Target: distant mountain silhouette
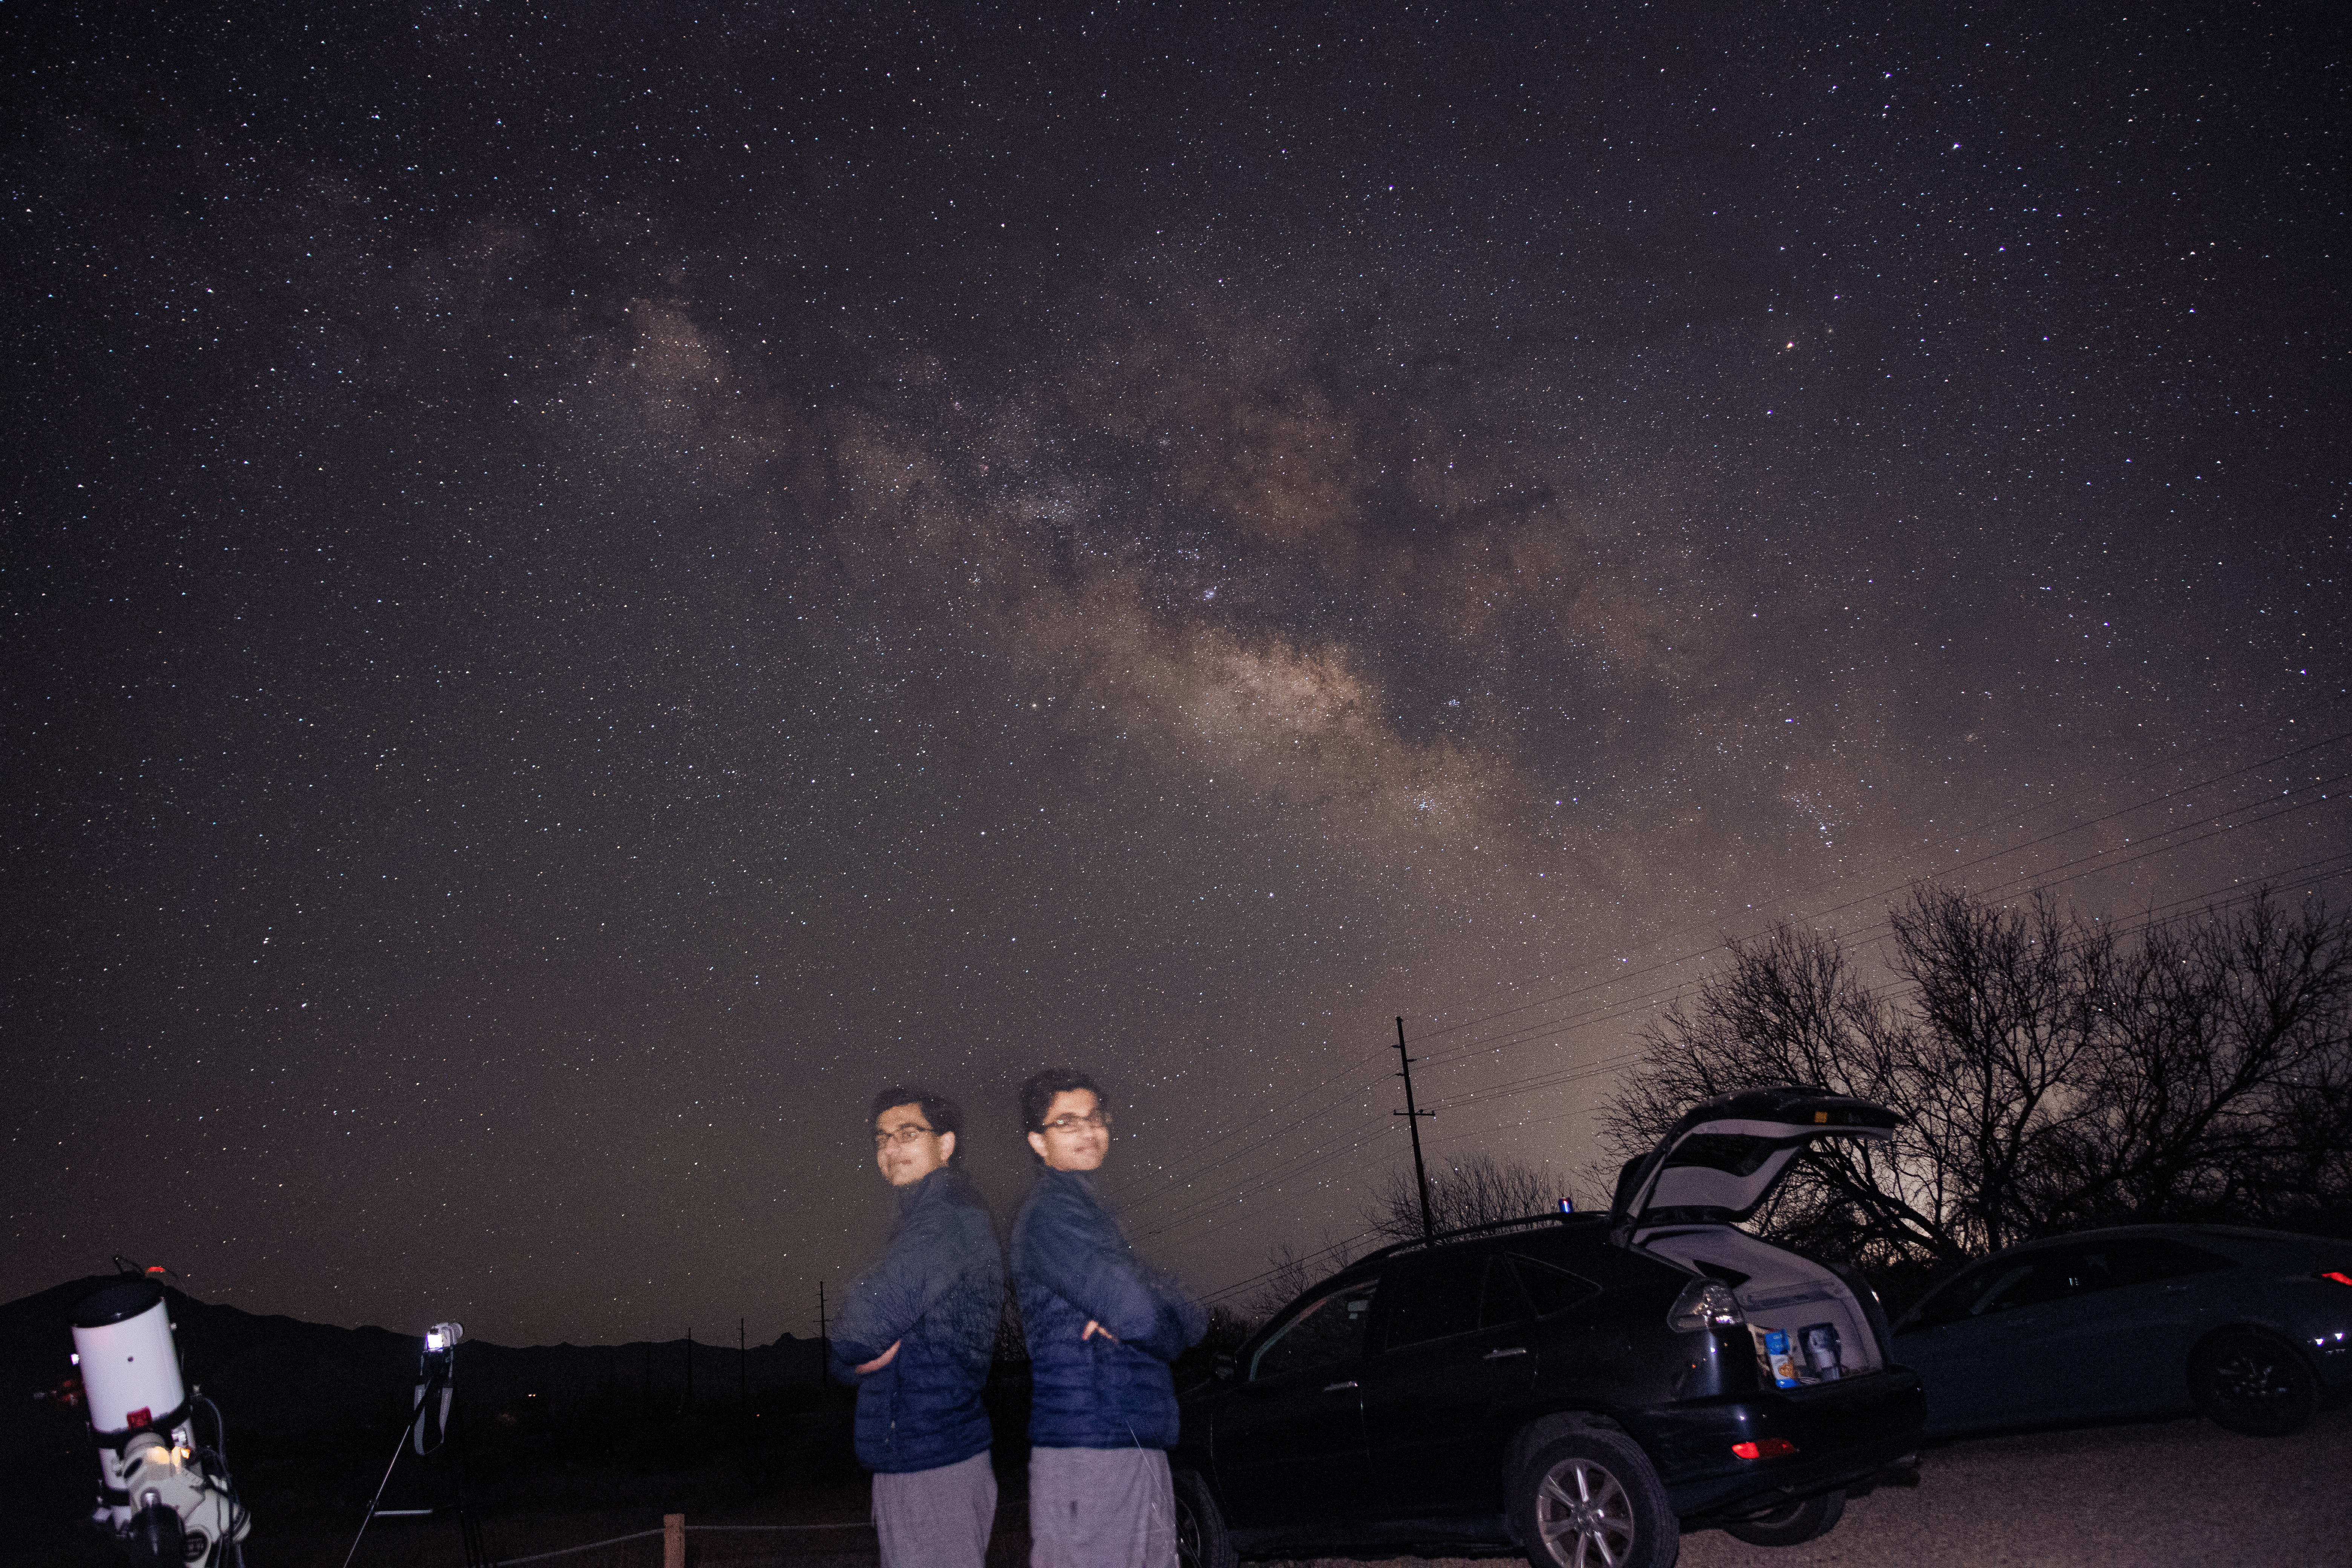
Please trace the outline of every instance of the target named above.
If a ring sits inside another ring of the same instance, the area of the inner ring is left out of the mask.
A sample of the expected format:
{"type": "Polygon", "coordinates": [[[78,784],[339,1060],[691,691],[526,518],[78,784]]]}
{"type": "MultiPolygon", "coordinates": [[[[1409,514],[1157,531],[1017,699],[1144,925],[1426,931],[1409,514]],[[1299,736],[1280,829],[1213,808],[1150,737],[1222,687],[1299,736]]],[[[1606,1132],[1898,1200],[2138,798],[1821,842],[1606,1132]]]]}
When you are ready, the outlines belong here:
{"type": "MultiPolygon", "coordinates": [[[[401,1422],[411,1402],[422,1337],[373,1327],[348,1329],[208,1303],[166,1287],[185,1380],[216,1401],[234,1433],[267,1433],[278,1439],[363,1423],[401,1422]]],[[[688,1384],[688,1343],[684,1339],[606,1346],[509,1347],[467,1340],[455,1363],[460,1396],[478,1411],[540,1414],[637,1406],[675,1413],[686,1403],[688,1384]]],[[[55,1388],[71,1371],[70,1314],[78,1302],[124,1276],[94,1274],[0,1306],[0,1446],[13,1450],[57,1433],[58,1414],[30,1396],[55,1388]]],[[[691,1383],[696,1408],[729,1406],[744,1392],[754,1403],[816,1387],[821,1372],[819,1342],[787,1336],[750,1349],[697,1343],[692,1346],[691,1383]]]]}
{"type": "MultiPolygon", "coordinates": [[[[330,1326],[205,1302],[165,1288],[185,1380],[217,1404],[227,1427],[231,1470],[257,1521],[253,1561],[339,1563],[396,1449],[402,1454],[383,1499],[385,1507],[447,1507],[458,1467],[467,1470],[477,1511],[632,1508],[656,1521],[664,1511],[773,1501],[809,1487],[855,1485],[847,1389],[821,1384],[819,1342],[786,1336],[761,1347],[692,1345],[690,1403],[687,1341],[515,1348],[467,1340],[457,1351],[457,1414],[465,1440],[420,1458],[403,1443],[422,1345],[421,1335],[330,1326]]],[[[100,1479],[84,1409],[47,1397],[72,1375],[70,1319],[79,1301],[126,1276],[97,1274],[0,1306],[0,1506],[12,1522],[0,1562],[40,1563],[46,1568],[121,1568],[122,1554],[87,1525],[100,1479]]],[[[209,1419],[197,1423],[199,1443],[215,1436],[209,1419]]]]}

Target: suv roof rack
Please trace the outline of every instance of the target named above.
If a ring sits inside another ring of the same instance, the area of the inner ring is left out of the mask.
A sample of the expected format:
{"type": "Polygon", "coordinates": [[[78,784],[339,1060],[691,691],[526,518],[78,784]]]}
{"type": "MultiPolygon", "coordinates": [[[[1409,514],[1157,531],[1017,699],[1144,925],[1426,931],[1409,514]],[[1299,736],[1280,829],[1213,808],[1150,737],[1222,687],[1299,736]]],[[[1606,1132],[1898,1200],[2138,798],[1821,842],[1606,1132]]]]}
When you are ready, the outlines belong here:
{"type": "Polygon", "coordinates": [[[1488,1222],[1441,1232],[1428,1237],[1409,1239],[1370,1253],[1348,1265],[1349,1268],[1401,1255],[1482,1237],[1605,1221],[1607,1215],[1598,1212],[1549,1213],[1488,1222]]]}

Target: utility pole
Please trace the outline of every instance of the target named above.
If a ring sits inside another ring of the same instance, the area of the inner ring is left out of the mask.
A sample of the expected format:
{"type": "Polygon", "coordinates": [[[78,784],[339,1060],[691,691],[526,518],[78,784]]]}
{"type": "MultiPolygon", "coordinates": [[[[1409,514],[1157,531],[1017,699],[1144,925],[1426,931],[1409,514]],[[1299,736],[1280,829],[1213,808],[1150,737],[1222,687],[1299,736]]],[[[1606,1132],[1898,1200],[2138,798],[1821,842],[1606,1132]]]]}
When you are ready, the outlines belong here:
{"type": "Polygon", "coordinates": [[[1397,1033],[1397,1046],[1403,1068],[1399,1075],[1403,1080],[1407,1109],[1391,1114],[1406,1116],[1411,1135],[1424,1240],[1433,1238],[1433,1229],[1421,1143],[1418,1133],[1418,1118],[1433,1115],[1433,1111],[1415,1109],[1410,1069],[1412,1059],[1406,1053],[1404,1020],[1400,1016],[1395,1019],[1397,1033]]]}
{"type": "Polygon", "coordinates": [[[825,1386],[829,1373],[829,1343],[827,1339],[824,1282],[821,1279],[819,1284],[820,1302],[820,1353],[819,1380],[821,1390],[825,1386]]]}
{"type": "Polygon", "coordinates": [[[694,1359],[693,1355],[694,1344],[690,1323],[686,1333],[686,1393],[685,1401],[687,1411],[690,1414],[692,1407],[694,1359]]]}
{"type": "Polygon", "coordinates": [[[739,1406],[748,1405],[748,1353],[746,1331],[746,1319],[739,1316],[739,1406]]]}

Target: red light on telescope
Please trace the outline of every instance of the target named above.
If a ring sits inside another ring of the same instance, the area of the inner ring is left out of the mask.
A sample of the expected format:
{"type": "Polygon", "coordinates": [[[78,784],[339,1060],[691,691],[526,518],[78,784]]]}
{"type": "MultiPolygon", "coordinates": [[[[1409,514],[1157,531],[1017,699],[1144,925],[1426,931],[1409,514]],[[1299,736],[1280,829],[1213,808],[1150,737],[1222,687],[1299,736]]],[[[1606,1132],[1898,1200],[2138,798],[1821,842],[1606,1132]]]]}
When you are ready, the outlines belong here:
{"type": "Polygon", "coordinates": [[[1741,1442],[1733,1446],[1732,1450],[1735,1456],[1743,1459],[1783,1457],[1796,1452],[1796,1446],[1787,1438],[1769,1437],[1757,1440],[1741,1442]]]}

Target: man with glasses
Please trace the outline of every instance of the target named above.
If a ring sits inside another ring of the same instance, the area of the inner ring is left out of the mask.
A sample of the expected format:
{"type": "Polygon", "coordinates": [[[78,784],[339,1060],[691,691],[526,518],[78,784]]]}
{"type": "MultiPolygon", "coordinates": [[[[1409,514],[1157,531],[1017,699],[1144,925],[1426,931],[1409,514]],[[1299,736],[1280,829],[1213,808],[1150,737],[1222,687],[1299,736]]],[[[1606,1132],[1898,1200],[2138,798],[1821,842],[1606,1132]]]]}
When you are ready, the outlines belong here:
{"type": "Polygon", "coordinates": [[[1010,1254],[1033,1370],[1030,1484],[1031,1568],[1174,1568],[1173,1491],[1165,1451],[1178,1440],[1179,1418],[1169,1364],[1206,1331],[1205,1312],[1177,1283],[1140,1264],[1093,1190],[1095,1176],[1108,1152],[1110,1118],[1098,1086],[1082,1072],[1049,1068],[1023,1084],[1020,1101],[1028,1142],[1040,1165],[1038,1184],[1015,1221],[1010,1254]]]}
{"type": "Polygon", "coordinates": [[[854,1443],[859,1461],[873,1472],[872,1506],[883,1568],[982,1568],[993,1520],[998,1489],[990,1465],[991,1425],[981,1397],[993,1351],[1003,1290],[1003,1266],[991,1216],[960,1166],[957,1144],[962,1119],[954,1101],[926,1089],[895,1085],[875,1095],[871,1110],[877,1167],[898,1192],[898,1217],[881,1261],[849,1287],[833,1337],[834,1376],[857,1385],[854,1443]]]}

